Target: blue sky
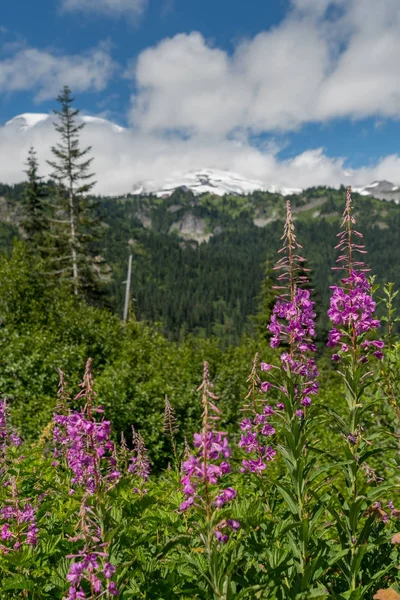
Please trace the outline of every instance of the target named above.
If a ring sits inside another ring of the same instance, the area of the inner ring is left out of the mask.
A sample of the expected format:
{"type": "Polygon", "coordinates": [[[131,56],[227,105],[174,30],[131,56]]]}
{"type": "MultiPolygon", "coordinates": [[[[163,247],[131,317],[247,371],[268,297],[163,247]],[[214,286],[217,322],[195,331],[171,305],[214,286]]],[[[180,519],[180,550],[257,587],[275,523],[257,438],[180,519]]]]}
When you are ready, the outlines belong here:
{"type": "MultiPolygon", "coordinates": [[[[81,54],[100,43],[108,45],[113,58],[122,69],[129,61],[134,60],[143,50],[156,44],[163,39],[184,32],[199,31],[215,45],[232,52],[237,42],[245,38],[253,37],[263,29],[275,26],[283,19],[289,2],[277,0],[272,1],[250,0],[245,9],[242,0],[152,0],[142,15],[116,14],[114,18],[107,12],[97,12],[67,11],[62,9],[62,3],[57,0],[40,0],[36,3],[29,0],[16,0],[12,2],[3,3],[0,9],[0,25],[6,30],[1,33],[1,48],[16,44],[48,50],[62,54],[81,54]]],[[[117,74],[110,81],[110,93],[89,94],[79,93],[79,102],[82,109],[95,114],[104,111],[105,106],[120,124],[125,124],[132,85],[117,74]]],[[[39,105],[32,101],[32,93],[1,94],[0,123],[20,113],[52,110],[54,101],[44,101],[39,105]]],[[[9,53],[3,50],[3,57],[9,53]]]]}
{"type": "MultiPolygon", "coordinates": [[[[235,170],[253,178],[298,188],[314,183],[340,184],[349,174],[359,184],[375,177],[396,179],[398,168],[398,142],[400,131],[400,74],[397,63],[400,56],[400,3],[396,0],[257,0],[119,0],[13,0],[0,6],[0,125],[21,113],[51,113],[58,88],[68,82],[83,113],[102,117],[126,127],[123,137],[103,131],[104,145],[99,142],[99,131],[92,126],[87,134],[90,143],[95,137],[101,164],[107,163],[107,146],[118,159],[113,172],[120,172],[129,155],[137,166],[135,179],[166,177],[169,172],[205,166],[235,170]]],[[[13,142],[19,158],[32,140],[43,144],[42,155],[46,155],[45,142],[52,137],[43,124],[13,142]]],[[[0,178],[17,178],[18,168],[6,172],[0,167],[0,178]]],[[[0,147],[6,144],[4,127],[0,127],[0,147]]]]}

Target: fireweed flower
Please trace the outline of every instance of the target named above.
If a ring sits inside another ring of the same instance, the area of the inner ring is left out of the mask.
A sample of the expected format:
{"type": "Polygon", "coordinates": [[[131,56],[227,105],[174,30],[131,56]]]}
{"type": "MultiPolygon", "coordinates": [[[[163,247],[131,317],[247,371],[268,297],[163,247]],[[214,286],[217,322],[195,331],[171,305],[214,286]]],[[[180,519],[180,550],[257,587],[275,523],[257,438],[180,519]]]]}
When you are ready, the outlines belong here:
{"type": "Polygon", "coordinates": [[[6,500],[7,504],[0,509],[0,552],[6,554],[11,551],[18,551],[24,546],[35,546],[38,541],[38,535],[39,531],[36,522],[36,508],[28,501],[24,501],[20,500],[17,486],[16,479],[12,477],[11,484],[11,498],[6,500]]]}
{"type": "MultiPolygon", "coordinates": [[[[201,433],[194,433],[194,441],[195,453],[190,454],[182,464],[182,475],[181,482],[185,499],[179,507],[182,512],[193,506],[205,509],[207,522],[210,522],[214,509],[219,509],[234,499],[238,493],[231,486],[221,490],[220,481],[224,475],[230,473],[229,459],[231,455],[231,449],[228,442],[227,433],[214,430],[210,421],[216,421],[220,419],[221,412],[212,401],[219,399],[212,393],[209,378],[208,363],[204,362],[203,382],[197,391],[202,391],[203,419],[203,425],[201,433]]],[[[214,535],[219,542],[224,543],[228,540],[228,534],[220,532],[221,528],[217,526],[214,531],[214,535]]],[[[224,523],[224,527],[230,527],[224,523]]]]}
{"type": "Polygon", "coordinates": [[[352,212],[351,188],[347,187],[346,204],[339,234],[339,242],[336,247],[340,253],[335,270],[342,270],[346,271],[346,277],[341,279],[341,286],[331,286],[332,292],[328,314],[333,326],[328,335],[327,347],[338,348],[331,358],[336,362],[345,356],[353,358],[353,362],[366,363],[371,355],[379,360],[383,358],[384,341],[380,340],[370,340],[364,339],[367,334],[377,329],[381,323],[375,316],[376,304],[372,298],[371,287],[366,275],[369,270],[359,256],[366,253],[365,247],[362,243],[362,234],[352,228],[356,222],[352,212]]]}
{"type": "MultiPolygon", "coordinates": [[[[313,395],[318,394],[319,386],[317,381],[318,373],[315,360],[309,356],[317,350],[314,341],[316,335],[314,302],[310,298],[310,291],[301,287],[308,282],[307,275],[308,269],[304,267],[305,260],[299,253],[301,246],[297,240],[293,223],[290,202],[286,203],[287,215],[282,238],[283,244],[279,253],[284,255],[278,261],[274,269],[281,272],[278,277],[279,285],[275,288],[280,291],[271,315],[269,330],[272,335],[270,342],[271,348],[286,347],[280,356],[283,373],[294,382],[293,397],[296,405],[295,409],[298,419],[304,415],[301,407],[307,407],[311,405],[313,395]]],[[[271,389],[278,389],[287,399],[289,395],[287,384],[278,385],[279,369],[261,362],[261,370],[270,372],[269,381],[261,382],[261,391],[267,392],[271,389]]],[[[275,408],[282,408],[281,401],[275,408]]]]}
{"type": "MultiPolygon", "coordinates": [[[[292,522],[296,525],[290,532],[290,545],[298,548],[292,555],[295,577],[290,583],[290,588],[304,589],[309,588],[310,578],[307,572],[311,563],[315,558],[315,546],[311,544],[307,532],[311,530],[313,519],[319,519],[309,490],[311,484],[307,474],[313,469],[314,459],[310,458],[309,447],[312,436],[313,419],[307,419],[307,412],[312,402],[312,397],[318,393],[318,373],[313,354],[316,350],[314,339],[316,335],[314,303],[311,299],[309,290],[302,287],[308,281],[304,264],[305,260],[299,253],[301,247],[296,238],[289,200],[286,204],[287,213],[282,240],[281,257],[274,268],[278,272],[279,294],[272,312],[269,328],[271,335],[270,344],[272,348],[283,347],[280,359],[281,367],[271,367],[262,363],[262,371],[267,373],[267,381],[261,382],[260,390],[261,394],[273,394],[278,397],[278,401],[273,407],[267,406],[263,416],[268,417],[273,409],[276,413],[276,420],[279,424],[279,448],[284,470],[281,476],[282,483],[275,484],[292,515],[292,522]]],[[[264,456],[259,456],[251,466],[252,470],[262,470],[271,453],[269,449],[264,456]]],[[[260,434],[270,434],[272,430],[270,423],[264,422],[260,434]]],[[[246,448],[250,439],[240,440],[246,448]]],[[[272,512],[272,507],[267,503],[267,509],[272,512]]]]}
{"type": "Polygon", "coordinates": [[[95,397],[91,372],[91,358],[87,362],[82,388],[76,399],[85,398],[86,402],[81,411],[65,411],[65,414],[53,414],[53,420],[55,425],[53,431],[53,440],[55,445],[54,457],[63,456],[73,475],[71,481],[71,494],[77,486],[83,487],[88,493],[93,494],[102,487],[112,487],[119,480],[120,474],[117,468],[113,443],[110,439],[111,427],[110,422],[104,419],[97,422],[93,415],[104,411],[99,407],[93,407],[93,401],[95,397]]]}
{"type": "Polygon", "coordinates": [[[115,596],[119,594],[115,582],[111,581],[116,571],[116,567],[110,562],[106,544],[101,541],[102,531],[93,510],[88,504],[88,494],[85,493],[81,505],[77,527],[77,534],[71,541],[83,541],[83,547],[78,553],[67,556],[73,560],[66,578],[70,586],[66,600],[85,599],[96,600],[108,593],[108,596],[115,596]]]}
{"type": "MultiPolygon", "coordinates": [[[[345,456],[346,462],[342,469],[344,480],[343,490],[338,499],[341,505],[341,513],[345,530],[353,532],[350,537],[343,536],[340,541],[342,549],[349,556],[355,557],[367,545],[363,520],[364,515],[377,516],[380,521],[387,522],[389,517],[378,502],[371,504],[366,511],[360,501],[368,481],[374,480],[375,500],[381,479],[376,472],[366,468],[366,460],[374,443],[368,439],[364,419],[368,405],[363,405],[364,393],[372,373],[368,364],[373,356],[377,359],[382,358],[383,341],[379,340],[370,340],[374,332],[380,325],[374,314],[376,305],[372,297],[371,286],[366,275],[369,270],[362,259],[366,251],[362,241],[362,234],[354,229],[356,222],[352,213],[351,187],[347,187],[346,201],[337,248],[340,254],[333,270],[345,271],[340,285],[331,286],[333,291],[328,314],[333,325],[328,337],[328,346],[336,349],[331,359],[342,364],[339,373],[344,383],[347,414],[339,417],[333,410],[332,414],[342,437],[346,442],[345,456]]],[[[350,595],[355,591],[361,580],[362,567],[360,562],[352,567],[352,577],[348,584],[350,595]]]]}
{"type": "MultiPolygon", "coordinates": [[[[242,461],[241,472],[248,471],[259,475],[267,468],[267,463],[271,461],[275,458],[276,452],[267,442],[275,433],[275,428],[267,421],[275,412],[271,406],[265,406],[264,401],[259,398],[260,379],[257,373],[258,363],[258,353],[254,357],[252,370],[247,380],[249,384],[248,393],[246,397],[250,401],[243,407],[242,411],[250,415],[246,417],[241,421],[240,426],[242,433],[238,446],[245,451],[247,456],[242,461]]],[[[273,368],[272,365],[266,365],[266,363],[261,363],[261,370],[268,371],[273,368]]],[[[265,387],[261,386],[262,391],[266,391],[265,387]]]]}
{"type": "Polygon", "coordinates": [[[132,454],[128,468],[128,473],[134,475],[138,480],[138,487],[133,488],[134,493],[142,494],[148,492],[143,487],[146,481],[148,480],[150,472],[150,463],[146,446],[143,438],[140,432],[136,432],[132,427],[133,437],[133,449],[132,454]]]}

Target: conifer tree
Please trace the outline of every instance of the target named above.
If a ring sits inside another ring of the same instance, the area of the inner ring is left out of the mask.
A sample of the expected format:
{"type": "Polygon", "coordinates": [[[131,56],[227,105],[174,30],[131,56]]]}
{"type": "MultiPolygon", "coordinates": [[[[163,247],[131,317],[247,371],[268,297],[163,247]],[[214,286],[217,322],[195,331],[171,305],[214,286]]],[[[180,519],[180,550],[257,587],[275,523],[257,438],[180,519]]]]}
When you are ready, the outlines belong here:
{"type": "Polygon", "coordinates": [[[23,211],[22,226],[28,243],[33,245],[35,250],[42,255],[45,238],[48,228],[48,223],[46,211],[47,190],[42,178],[38,173],[39,167],[35,149],[30,147],[26,164],[27,168],[25,172],[27,176],[27,180],[24,187],[24,191],[22,199],[22,207],[23,211]]]}
{"type": "Polygon", "coordinates": [[[53,272],[71,281],[74,294],[86,293],[96,287],[99,282],[99,264],[102,260],[94,257],[91,245],[99,236],[99,223],[94,204],[87,196],[95,184],[91,167],[93,159],[90,155],[92,147],[80,148],[80,133],[86,124],[78,120],[79,110],[72,107],[74,99],[68,86],[65,86],[57,98],[61,109],[53,111],[57,118],[55,129],[59,135],[59,141],[52,149],[54,159],[48,162],[53,170],[51,177],[56,183],[56,192],[53,205],[54,216],[52,220],[54,245],[53,262],[58,265],[53,272]]]}
{"type": "Polygon", "coordinates": [[[257,314],[253,318],[257,328],[257,332],[261,339],[269,339],[270,335],[268,328],[272,312],[276,299],[276,293],[274,289],[274,270],[270,258],[267,258],[264,264],[264,277],[261,284],[261,289],[259,295],[257,296],[258,304],[257,314]]]}

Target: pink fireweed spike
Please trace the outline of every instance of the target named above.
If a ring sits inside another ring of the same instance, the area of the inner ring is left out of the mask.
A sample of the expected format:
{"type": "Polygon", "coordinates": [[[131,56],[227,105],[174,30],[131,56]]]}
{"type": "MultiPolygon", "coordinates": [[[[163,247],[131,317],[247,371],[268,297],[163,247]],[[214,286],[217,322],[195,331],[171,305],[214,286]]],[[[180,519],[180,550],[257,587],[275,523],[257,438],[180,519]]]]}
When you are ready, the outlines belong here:
{"type": "MultiPolygon", "coordinates": [[[[181,481],[185,498],[179,508],[183,512],[194,506],[205,510],[207,523],[211,520],[213,511],[218,509],[230,502],[236,497],[237,493],[233,487],[220,488],[220,481],[230,470],[229,459],[231,455],[231,450],[226,432],[213,431],[212,422],[220,419],[221,412],[213,402],[219,399],[211,391],[212,387],[209,378],[208,363],[204,362],[203,382],[197,390],[202,392],[203,422],[202,432],[194,434],[194,443],[195,452],[189,455],[182,465],[182,476],[181,481]]],[[[228,539],[228,535],[217,529],[214,534],[220,543],[225,543],[228,539]]]]}
{"type": "MultiPolygon", "coordinates": [[[[249,384],[248,394],[245,399],[249,401],[242,409],[247,415],[240,424],[242,434],[238,445],[246,453],[246,457],[242,461],[241,471],[244,472],[248,471],[260,475],[267,467],[267,463],[271,461],[275,458],[276,452],[267,442],[275,433],[275,429],[267,420],[276,412],[269,406],[265,406],[259,395],[260,379],[257,373],[259,357],[257,353],[253,361],[252,370],[247,380],[249,384]]],[[[261,386],[262,391],[268,391],[273,384],[265,382],[261,386]]],[[[274,367],[261,362],[261,369],[264,371],[269,371],[274,367]]]]}
{"type": "Polygon", "coordinates": [[[133,450],[132,455],[128,469],[128,472],[137,478],[138,483],[138,487],[134,487],[133,492],[142,495],[148,491],[143,487],[149,477],[150,471],[150,463],[146,446],[143,438],[140,432],[136,431],[132,427],[133,437],[133,450]]]}
{"type": "Polygon", "coordinates": [[[25,546],[37,546],[39,530],[36,524],[36,508],[27,500],[21,500],[17,486],[16,480],[13,476],[11,480],[11,497],[7,498],[6,503],[0,510],[0,552],[6,554],[11,551],[16,551],[20,550],[25,546]]]}
{"type": "Polygon", "coordinates": [[[93,494],[103,488],[113,487],[119,479],[120,475],[116,467],[114,444],[110,439],[111,425],[107,420],[96,421],[94,414],[103,412],[102,408],[93,406],[93,401],[95,397],[91,372],[91,360],[88,359],[84,379],[81,385],[82,390],[75,399],[85,398],[85,404],[82,410],[72,412],[68,409],[65,414],[54,414],[53,418],[55,425],[53,430],[54,452],[54,457],[63,456],[72,473],[71,486],[71,494],[77,486],[83,487],[88,493],[93,494]]]}
{"type": "MultiPolygon", "coordinates": [[[[278,262],[274,270],[282,272],[277,279],[283,284],[278,288],[280,292],[273,309],[269,329],[272,336],[270,342],[271,347],[276,348],[284,344],[288,349],[281,354],[282,367],[287,375],[291,374],[296,379],[295,400],[298,405],[297,409],[299,417],[301,408],[311,405],[311,396],[318,393],[319,385],[317,381],[318,372],[314,359],[309,356],[317,350],[314,341],[316,335],[315,326],[315,304],[310,298],[310,291],[301,287],[308,282],[306,274],[309,270],[304,267],[305,259],[298,253],[302,246],[297,242],[292,216],[290,201],[286,203],[287,215],[282,238],[283,243],[280,252],[284,255],[278,262]]],[[[271,369],[271,365],[261,364],[262,371],[270,371],[269,381],[262,382],[261,390],[266,393],[272,388],[278,388],[276,377],[271,369]]],[[[288,392],[285,386],[280,386],[281,390],[286,397],[288,392]]]]}
{"type": "Polygon", "coordinates": [[[341,281],[341,286],[331,286],[332,293],[328,315],[334,327],[329,331],[327,346],[333,348],[340,348],[332,356],[332,361],[339,362],[343,357],[351,355],[354,361],[362,364],[368,362],[369,357],[373,356],[379,360],[383,358],[384,341],[378,340],[371,341],[364,339],[366,334],[378,328],[380,324],[379,320],[375,317],[376,304],[371,296],[371,286],[366,275],[369,270],[357,254],[366,254],[365,246],[359,241],[363,238],[361,233],[352,229],[356,222],[352,212],[351,188],[347,187],[346,204],[341,225],[341,230],[338,236],[340,241],[336,247],[341,253],[336,262],[338,266],[333,269],[345,271],[346,275],[341,281]],[[354,237],[358,239],[358,243],[354,243],[354,237]]]}
{"type": "Polygon", "coordinates": [[[66,557],[72,559],[69,571],[66,577],[70,586],[67,600],[73,600],[87,597],[83,588],[88,587],[91,591],[90,600],[97,600],[105,596],[107,597],[120,595],[115,583],[111,581],[116,571],[116,567],[110,562],[106,544],[101,541],[102,535],[100,524],[93,510],[88,503],[88,494],[85,493],[80,507],[79,518],[76,528],[77,534],[71,541],[83,543],[83,547],[78,553],[66,557]]]}

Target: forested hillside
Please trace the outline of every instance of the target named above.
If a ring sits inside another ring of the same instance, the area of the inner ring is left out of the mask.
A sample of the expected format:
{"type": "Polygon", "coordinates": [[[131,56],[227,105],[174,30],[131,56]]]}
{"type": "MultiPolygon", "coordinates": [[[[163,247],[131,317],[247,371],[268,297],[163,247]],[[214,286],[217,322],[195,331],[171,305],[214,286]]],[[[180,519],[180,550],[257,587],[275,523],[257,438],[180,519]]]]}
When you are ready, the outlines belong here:
{"type": "MultiPolygon", "coordinates": [[[[129,196],[122,198],[96,198],[98,211],[104,234],[97,249],[111,268],[105,301],[117,315],[122,313],[128,256],[133,253],[132,293],[134,310],[138,319],[161,323],[163,333],[175,339],[182,339],[189,332],[202,336],[216,335],[230,342],[237,342],[243,333],[253,331],[254,323],[252,316],[256,315],[262,301],[259,296],[267,264],[273,265],[280,240],[285,198],[278,194],[258,192],[248,196],[214,196],[207,194],[197,197],[188,191],[178,190],[167,198],[129,196]]],[[[325,311],[333,276],[330,269],[335,257],[334,249],[336,234],[343,208],[344,189],[313,188],[291,198],[297,230],[304,246],[319,307],[319,325],[325,326],[325,311]]],[[[354,195],[355,215],[364,233],[368,249],[368,262],[378,282],[391,281],[400,284],[400,207],[393,203],[354,195]]],[[[12,187],[1,185],[0,190],[0,242],[3,250],[10,252],[14,238],[20,235],[22,185],[12,187]]]]}

